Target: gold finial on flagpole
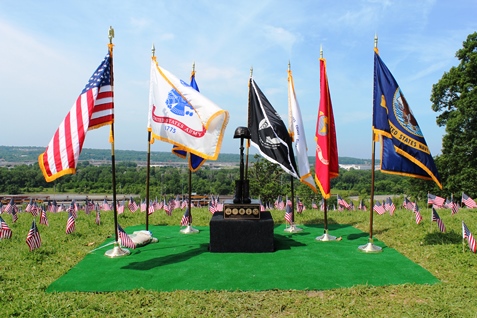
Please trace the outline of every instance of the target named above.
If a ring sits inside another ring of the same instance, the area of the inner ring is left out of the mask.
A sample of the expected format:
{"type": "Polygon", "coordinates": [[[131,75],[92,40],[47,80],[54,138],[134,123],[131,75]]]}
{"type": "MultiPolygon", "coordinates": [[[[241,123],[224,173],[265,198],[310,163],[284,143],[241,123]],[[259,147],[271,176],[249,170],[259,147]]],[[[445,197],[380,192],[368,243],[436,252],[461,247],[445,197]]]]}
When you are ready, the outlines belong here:
{"type": "Polygon", "coordinates": [[[195,74],[195,62],[193,62],[192,70],[195,74]]]}
{"type": "Polygon", "coordinates": [[[152,44],[151,53],[152,51],[152,56],[155,56],[155,46],[156,45],[152,44]]]}
{"type": "Polygon", "coordinates": [[[378,37],[376,33],[375,32],[374,41],[374,48],[377,48],[378,46],[378,37]]]}
{"type": "Polygon", "coordinates": [[[323,49],[321,43],[320,46],[320,58],[323,58],[323,49]]]}
{"type": "Polygon", "coordinates": [[[251,65],[250,72],[250,77],[254,76],[253,75],[253,68],[251,65]]]}
{"type": "Polygon", "coordinates": [[[114,37],[114,30],[111,25],[108,32],[108,36],[110,44],[112,44],[112,40],[114,37]]]}
{"type": "Polygon", "coordinates": [[[292,70],[291,69],[291,63],[289,59],[288,66],[288,71],[292,70]]]}

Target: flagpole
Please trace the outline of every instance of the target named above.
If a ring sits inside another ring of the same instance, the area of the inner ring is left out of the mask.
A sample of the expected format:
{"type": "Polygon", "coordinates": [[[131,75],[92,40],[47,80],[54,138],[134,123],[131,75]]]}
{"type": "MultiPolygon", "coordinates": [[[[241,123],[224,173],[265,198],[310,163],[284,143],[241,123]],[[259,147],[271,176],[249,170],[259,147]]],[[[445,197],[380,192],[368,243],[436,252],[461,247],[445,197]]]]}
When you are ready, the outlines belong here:
{"type": "MultiPolygon", "coordinates": [[[[147,157],[147,163],[146,170],[147,168],[146,175],[146,231],[150,230],[149,229],[149,208],[150,188],[150,159],[151,139],[151,129],[148,128],[147,157]]],[[[155,55],[155,48],[154,44],[153,44],[151,49],[153,58],[155,55]]]]}
{"type": "MultiPolygon", "coordinates": [[[[371,180],[370,203],[370,212],[369,239],[367,244],[359,246],[358,249],[363,252],[368,253],[377,253],[382,252],[382,248],[373,244],[373,218],[374,196],[374,192],[375,170],[375,142],[376,136],[373,130],[372,133],[372,151],[371,166],[372,164],[371,171],[371,180]]],[[[378,37],[375,34],[374,41],[374,49],[377,50],[378,37]]]]}
{"type": "MultiPolygon", "coordinates": [[[[119,257],[129,255],[130,251],[126,249],[121,248],[119,244],[118,225],[117,215],[116,196],[116,183],[115,162],[114,139],[114,120],[111,124],[110,136],[111,148],[112,175],[113,204],[113,208],[115,232],[115,241],[114,248],[105,252],[105,255],[111,258],[119,257]]],[[[110,55],[111,61],[111,86],[114,90],[113,53],[113,46],[112,40],[114,37],[114,29],[110,26],[108,34],[109,42],[108,47],[110,55]]]]}
{"type": "MultiPolygon", "coordinates": [[[[246,152],[246,158],[245,169],[245,173],[244,180],[248,180],[248,169],[249,153],[250,143],[250,139],[247,139],[246,152]]],[[[250,70],[250,78],[252,78],[253,74],[253,67],[251,67],[250,70]]],[[[250,81],[249,82],[250,84],[250,81]]]]}
{"type": "Polygon", "coordinates": [[[294,202],[294,178],[291,174],[290,176],[291,192],[291,205],[292,221],[290,227],[284,229],[285,232],[294,233],[301,232],[303,229],[300,228],[295,225],[295,216],[294,209],[295,211],[294,202]]]}
{"type": "MultiPolygon", "coordinates": [[[[188,203],[189,217],[189,221],[187,226],[185,229],[181,229],[180,232],[184,234],[191,234],[198,233],[199,231],[191,226],[192,220],[191,200],[192,190],[192,185],[191,181],[192,177],[192,173],[191,166],[189,166],[188,169],[189,170],[188,177],[188,203]]],[[[192,68],[192,74],[195,74],[195,63],[194,61],[192,68]]],[[[191,153],[188,154],[190,160],[191,153]]]]}
{"type": "MultiPolygon", "coordinates": [[[[191,210],[191,198],[192,192],[191,187],[191,180],[192,172],[189,166],[188,183],[188,189],[189,187],[188,194],[189,198],[188,200],[189,218],[189,222],[186,228],[180,230],[181,233],[186,234],[194,234],[199,232],[200,231],[196,229],[191,226],[192,215],[191,210]]],[[[191,155],[189,152],[189,156],[191,155]]]]}

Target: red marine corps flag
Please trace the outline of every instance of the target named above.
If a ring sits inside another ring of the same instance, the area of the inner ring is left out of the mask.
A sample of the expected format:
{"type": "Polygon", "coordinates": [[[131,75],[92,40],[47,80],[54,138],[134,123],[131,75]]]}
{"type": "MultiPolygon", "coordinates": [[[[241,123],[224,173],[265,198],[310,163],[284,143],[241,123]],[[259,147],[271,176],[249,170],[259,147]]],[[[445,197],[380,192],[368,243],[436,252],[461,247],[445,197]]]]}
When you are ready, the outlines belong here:
{"type": "MultiPolygon", "coordinates": [[[[330,198],[331,192],[330,180],[339,176],[338,156],[335,125],[330,94],[326,70],[326,61],[322,55],[322,50],[320,50],[320,100],[317,119],[315,137],[316,141],[315,162],[315,180],[322,194],[324,205],[324,234],[315,239],[319,241],[332,241],[338,238],[328,235],[327,207],[326,200],[330,198]]],[[[349,205],[343,200],[347,207],[349,209],[349,205]]]]}
{"type": "Polygon", "coordinates": [[[72,107],[70,111],[59,126],[44,152],[38,158],[39,165],[47,182],[50,182],[64,175],[75,173],[77,164],[83,145],[87,131],[109,124],[113,123],[114,117],[113,109],[114,109],[113,89],[112,82],[113,77],[112,66],[112,45],[106,56],[99,66],[93,74],[72,107]]]}
{"type": "Polygon", "coordinates": [[[331,99],[326,71],[326,61],[324,58],[320,58],[320,101],[315,136],[316,142],[315,165],[315,179],[320,189],[323,198],[328,199],[330,196],[330,180],[339,176],[338,154],[335,125],[332,107],[331,99]]]}

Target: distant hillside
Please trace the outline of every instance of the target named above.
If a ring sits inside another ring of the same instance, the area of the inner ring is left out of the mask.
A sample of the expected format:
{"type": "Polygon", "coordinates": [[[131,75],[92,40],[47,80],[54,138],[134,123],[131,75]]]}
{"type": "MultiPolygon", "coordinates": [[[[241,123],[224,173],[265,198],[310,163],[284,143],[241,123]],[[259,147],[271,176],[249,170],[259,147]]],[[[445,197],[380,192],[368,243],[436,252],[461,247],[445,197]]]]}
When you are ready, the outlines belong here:
{"type": "MultiPolygon", "coordinates": [[[[0,165],[20,163],[31,164],[36,162],[39,155],[46,150],[44,147],[24,147],[0,146],[0,165]]],[[[90,149],[83,149],[79,159],[81,161],[109,161],[111,158],[111,149],[90,149]]],[[[143,162],[147,161],[147,151],[115,150],[115,157],[116,161],[143,162]]],[[[163,162],[161,163],[183,162],[184,160],[169,152],[151,152],[151,162],[163,162]]],[[[240,154],[233,154],[221,153],[216,162],[219,163],[238,163],[240,159],[240,154]]],[[[339,164],[368,164],[372,161],[369,159],[361,159],[349,157],[339,157],[339,164]]],[[[314,157],[309,157],[310,163],[314,164],[314,157]]],[[[254,162],[253,156],[249,156],[249,161],[254,162]]]]}

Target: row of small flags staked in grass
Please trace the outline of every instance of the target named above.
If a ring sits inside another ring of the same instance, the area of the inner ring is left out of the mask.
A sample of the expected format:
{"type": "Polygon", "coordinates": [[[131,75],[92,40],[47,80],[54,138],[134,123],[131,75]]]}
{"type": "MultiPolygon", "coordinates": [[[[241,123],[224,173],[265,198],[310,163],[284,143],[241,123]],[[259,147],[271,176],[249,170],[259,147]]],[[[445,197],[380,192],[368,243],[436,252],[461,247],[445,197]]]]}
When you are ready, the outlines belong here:
{"type": "MultiPolygon", "coordinates": [[[[105,198],[101,204],[87,199],[83,205],[77,203],[74,199],[67,209],[54,201],[44,205],[38,204],[32,200],[25,206],[25,212],[29,212],[35,217],[40,215],[40,224],[48,226],[48,220],[46,211],[54,213],[65,211],[69,213],[65,231],[67,235],[75,232],[75,222],[78,210],[84,210],[86,214],[90,214],[94,210],[96,214],[95,223],[99,225],[101,221],[100,211],[112,211],[112,206],[105,198]]],[[[180,222],[181,226],[189,225],[192,221],[191,213],[187,209],[188,200],[181,200],[177,197],[168,201],[164,200],[151,200],[148,208],[144,199],[139,206],[131,196],[127,205],[123,201],[117,203],[117,214],[124,213],[125,206],[133,213],[139,210],[151,214],[158,210],[164,210],[167,215],[171,216],[174,209],[186,209],[180,222]]],[[[436,209],[446,208],[451,210],[451,215],[457,214],[460,206],[453,199],[449,200],[432,194],[428,194],[427,204],[432,206],[431,222],[436,222],[440,231],[445,232],[446,228],[436,209]]],[[[35,220],[33,220],[32,225],[27,235],[26,242],[31,251],[41,246],[41,241],[35,220]]],[[[280,195],[274,203],[273,208],[277,210],[285,210],[284,220],[290,224],[294,221],[291,215],[291,200],[287,197],[284,203],[280,195]]],[[[389,196],[382,204],[376,200],[373,210],[379,215],[383,215],[386,211],[393,215],[396,207],[389,196]]],[[[0,214],[5,213],[11,215],[13,224],[18,220],[18,214],[22,210],[14,202],[13,197],[8,204],[0,207],[0,214]]],[[[417,203],[411,201],[406,197],[403,202],[402,208],[412,211],[415,215],[416,224],[420,224],[423,219],[417,203]]],[[[475,238],[462,220],[462,238],[466,240],[472,252],[476,252],[475,238]]],[[[212,196],[207,208],[212,214],[218,211],[222,211],[222,204],[218,196],[212,196]]],[[[0,217],[0,239],[6,239],[11,238],[12,232],[5,220],[0,217]]],[[[337,194],[338,211],[349,210],[355,210],[353,203],[349,204],[337,194]]],[[[124,231],[118,223],[118,231],[122,245],[128,247],[134,247],[124,231]]],[[[475,201],[463,192],[462,201],[467,208],[472,209],[477,207],[475,201]]],[[[305,206],[297,197],[296,210],[299,214],[306,210],[305,206]]],[[[271,205],[265,205],[260,201],[262,211],[271,210],[271,205]]],[[[358,210],[366,211],[366,207],[361,199],[358,210]]],[[[324,210],[323,199],[318,210],[324,210]]],[[[318,209],[317,205],[312,201],[312,209],[318,209]]]]}

